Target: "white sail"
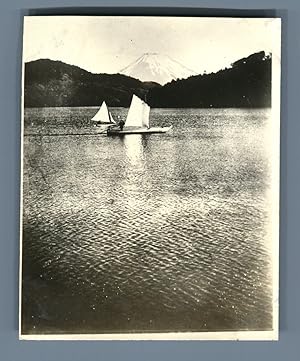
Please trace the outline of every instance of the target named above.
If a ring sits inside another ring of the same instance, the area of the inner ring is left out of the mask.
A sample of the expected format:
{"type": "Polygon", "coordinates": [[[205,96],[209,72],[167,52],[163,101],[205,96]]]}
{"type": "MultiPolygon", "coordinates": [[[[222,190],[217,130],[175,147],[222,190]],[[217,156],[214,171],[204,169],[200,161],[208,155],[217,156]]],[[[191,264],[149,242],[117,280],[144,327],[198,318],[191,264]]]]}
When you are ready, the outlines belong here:
{"type": "Polygon", "coordinates": [[[108,110],[108,109],[104,100],[99,110],[94,116],[92,119],[94,121],[100,122],[103,123],[115,123],[115,122],[108,110]]]}
{"type": "Polygon", "coordinates": [[[142,117],[143,127],[145,127],[149,128],[150,126],[149,122],[150,108],[146,103],[143,103],[143,112],[142,117]]]}
{"type": "Polygon", "coordinates": [[[133,95],[131,103],[126,120],[125,125],[125,127],[149,127],[149,118],[150,108],[148,105],[135,95],[133,95]]]}
{"type": "Polygon", "coordinates": [[[110,119],[110,123],[112,123],[116,124],[115,120],[113,119],[112,114],[108,111],[109,117],[110,119]]]}

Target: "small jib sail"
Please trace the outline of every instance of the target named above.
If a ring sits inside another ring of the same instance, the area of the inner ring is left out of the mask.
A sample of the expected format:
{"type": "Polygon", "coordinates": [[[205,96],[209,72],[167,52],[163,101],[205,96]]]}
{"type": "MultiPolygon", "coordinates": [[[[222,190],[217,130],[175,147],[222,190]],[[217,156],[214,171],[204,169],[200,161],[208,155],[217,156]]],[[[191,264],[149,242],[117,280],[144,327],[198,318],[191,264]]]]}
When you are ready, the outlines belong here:
{"type": "Polygon", "coordinates": [[[116,123],[113,118],[106,105],[105,101],[104,100],[99,110],[94,116],[91,120],[101,124],[103,123],[104,124],[116,123]]]}
{"type": "Polygon", "coordinates": [[[125,128],[132,127],[144,128],[148,128],[150,127],[149,123],[150,107],[142,100],[135,95],[133,95],[131,103],[125,123],[125,128]]]}

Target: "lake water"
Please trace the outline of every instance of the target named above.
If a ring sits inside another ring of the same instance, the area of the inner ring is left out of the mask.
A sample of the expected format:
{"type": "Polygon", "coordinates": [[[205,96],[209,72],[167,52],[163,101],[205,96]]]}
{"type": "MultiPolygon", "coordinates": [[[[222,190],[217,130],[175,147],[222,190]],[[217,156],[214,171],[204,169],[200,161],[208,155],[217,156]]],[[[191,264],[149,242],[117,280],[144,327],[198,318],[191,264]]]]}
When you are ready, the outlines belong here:
{"type": "MultiPolygon", "coordinates": [[[[59,108],[25,109],[23,184],[23,274],[22,325],[23,333],[83,333],[182,331],[266,330],[272,328],[271,256],[268,223],[270,201],[267,196],[270,185],[270,150],[266,147],[270,123],[270,111],[266,109],[152,109],[150,119],[152,124],[162,126],[173,125],[172,130],[165,134],[151,135],[128,135],[124,137],[108,137],[90,122],[97,108],[59,108]]],[[[127,109],[112,108],[113,117],[126,118],[127,109]]]]}

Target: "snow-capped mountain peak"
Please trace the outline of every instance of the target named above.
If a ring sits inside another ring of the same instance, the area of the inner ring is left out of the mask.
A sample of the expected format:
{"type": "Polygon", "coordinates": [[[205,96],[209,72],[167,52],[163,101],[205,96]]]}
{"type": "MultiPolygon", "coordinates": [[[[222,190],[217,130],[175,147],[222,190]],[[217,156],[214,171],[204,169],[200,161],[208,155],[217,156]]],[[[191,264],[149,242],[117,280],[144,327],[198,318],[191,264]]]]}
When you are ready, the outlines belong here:
{"type": "Polygon", "coordinates": [[[186,78],[192,75],[197,75],[194,71],[186,67],[178,62],[167,55],[156,53],[145,53],[140,57],[136,60],[118,72],[138,79],[142,81],[153,81],[162,84],[162,85],[173,80],[184,78],[186,78]]]}

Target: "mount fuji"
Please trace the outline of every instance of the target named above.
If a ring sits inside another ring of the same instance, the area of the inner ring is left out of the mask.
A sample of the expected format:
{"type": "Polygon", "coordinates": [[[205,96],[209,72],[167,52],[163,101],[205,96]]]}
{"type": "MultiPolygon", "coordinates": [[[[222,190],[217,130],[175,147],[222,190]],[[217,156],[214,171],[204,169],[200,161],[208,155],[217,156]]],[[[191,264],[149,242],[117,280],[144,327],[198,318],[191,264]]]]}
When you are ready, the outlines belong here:
{"type": "Polygon", "coordinates": [[[194,71],[186,67],[170,57],[166,55],[155,53],[146,53],[127,66],[119,71],[119,73],[132,77],[136,78],[142,81],[150,81],[158,83],[162,85],[173,80],[179,79],[186,78],[193,75],[198,75],[194,71]]]}

